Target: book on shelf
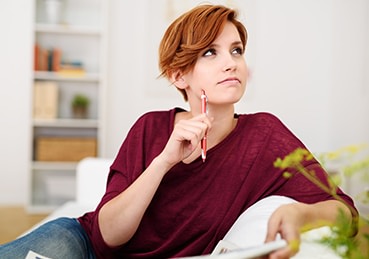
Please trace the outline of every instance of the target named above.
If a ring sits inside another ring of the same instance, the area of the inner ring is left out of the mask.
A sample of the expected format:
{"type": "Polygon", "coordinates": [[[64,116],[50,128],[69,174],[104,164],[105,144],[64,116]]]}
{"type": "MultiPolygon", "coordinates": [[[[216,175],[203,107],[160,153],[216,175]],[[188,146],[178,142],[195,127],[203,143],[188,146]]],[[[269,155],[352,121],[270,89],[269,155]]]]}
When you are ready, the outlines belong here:
{"type": "Polygon", "coordinates": [[[34,70],[37,71],[50,71],[57,72],[60,68],[61,61],[62,55],[62,51],[61,49],[57,47],[49,48],[45,48],[40,45],[37,42],[34,47],[34,70]]]}
{"type": "Polygon", "coordinates": [[[78,60],[72,60],[70,61],[63,58],[63,54],[61,49],[57,47],[45,48],[38,43],[35,43],[34,50],[34,71],[42,71],[55,72],[61,76],[72,77],[76,77],[74,76],[80,77],[85,75],[85,70],[82,62],[78,60]]]}
{"type": "Polygon", "coordinates": [[[58,71],[60,70],[60,66],[62,57],[62,52],[60,48],[53,48],[52,51],[51,65],[51,70],[54,71],[58,71]]]}
{"type": "Polygon", "coordinates": [[[48,81],[36,81],[34,84],[33,112],[33,117],[36,119],[53,119],[57,118],[58,112],[58,86],[56,82],[48,81]]]}
{"type": "Polygon", "coordinates": [[[60,65],[60,69],[57,72],[59,75],[67,77],[74,77],[72,76],[80,77],[85,75],[85,71],[82,62],[78,61],[62,61],[60,65]]]}

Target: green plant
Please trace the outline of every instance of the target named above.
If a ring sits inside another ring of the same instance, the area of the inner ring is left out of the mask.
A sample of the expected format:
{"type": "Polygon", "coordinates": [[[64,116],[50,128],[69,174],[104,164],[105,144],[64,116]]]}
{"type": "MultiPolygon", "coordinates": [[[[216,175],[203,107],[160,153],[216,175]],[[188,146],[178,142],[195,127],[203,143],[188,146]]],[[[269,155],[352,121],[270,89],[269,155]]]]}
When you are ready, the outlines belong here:
{"type": "MultiPolygon", "coordinates": [[[[295,176],[293,172],[300,173],[324,191],[329,194],[334,198],[346,204],[351,210],[360,228],[361,227],[369,225],[369,223],[366,219],[362,217],[342,199],[337,194],[338,185],[341,181],[339,174],[334,175],[334,177],[328,179],[328,186],[321,182],[319,178],[316,175],[314,170],[307,170],[301,162],[310,160],[314,158],[312,154],[307,149],[298,148],[283,158],[277,158],[273,165],[276,167],[285,170],[282,176],[287,178],[295,176]]],[[[332,235],[322,238],[320,242],[327,245],[340,256],[343,258],[356,259],[360,259],[369,258],[368,251],[360,249],[360,243],[358,240],[351,237],[353,231],[350,220],[346,218],[342,211],[340,211],[335,223],[330,226],[332,235]]],[[[348,159],[350,162],[341,169],[345,177],[349,177],[361,172],[369,173],[369,157],[360,158],[360,159],[353,162],[349,160],[352,159],[353,155],[366,148],[366,146],[359,145],[361,146],[351,146],[340,149],[334,152],[325,153],[320,155],[320,161],[323,166],[329,161],[336,160],[348,159]]],[[[363,240],[369,245],[369,234],[363,234],[363,240]]],[[[364,177],[363,179],[368,179],[368,177],[364,177]]]]}
{"type": "Polygon", "coordinates": [[[74,96],[72,100],[72,107],[77,108],[75,107],[86,108],[89,106],[90,100],[87,96],[80,94],[78,94],[74,96]]]}
{"type": "MultiPolygon", "coordinates": [[[[318,158],[324,167],[329,167],[329,164],[340,164],[339,169],[341,173],[333,175],[333,179],[336,184],[339,185],[343,182],[343,178],[349,179],[355,177],[353,176],[358,176],[363,183],[369,183],[369,156],[366,151],[368,150],[368,145],[353,145],[347,146],[331,152],[321,153],[318,158]]],[[[356,195],[354,198],[365,204],[369,204],[369,194],[367,190],[364,190],[356,195]]]]}

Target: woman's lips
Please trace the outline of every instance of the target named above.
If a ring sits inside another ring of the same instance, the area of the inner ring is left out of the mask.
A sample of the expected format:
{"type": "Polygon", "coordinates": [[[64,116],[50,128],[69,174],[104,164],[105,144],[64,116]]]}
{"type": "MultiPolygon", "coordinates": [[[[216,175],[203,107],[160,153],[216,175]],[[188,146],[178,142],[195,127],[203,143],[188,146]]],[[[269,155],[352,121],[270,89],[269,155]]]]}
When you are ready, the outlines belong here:
{"type": "Polygon", "coordinates": [[[218,84],[229,84],[240,83],[240,80],[238,78],[234,77],[229,77],[231,78],[227,78],[219,82],[218,84]]]}

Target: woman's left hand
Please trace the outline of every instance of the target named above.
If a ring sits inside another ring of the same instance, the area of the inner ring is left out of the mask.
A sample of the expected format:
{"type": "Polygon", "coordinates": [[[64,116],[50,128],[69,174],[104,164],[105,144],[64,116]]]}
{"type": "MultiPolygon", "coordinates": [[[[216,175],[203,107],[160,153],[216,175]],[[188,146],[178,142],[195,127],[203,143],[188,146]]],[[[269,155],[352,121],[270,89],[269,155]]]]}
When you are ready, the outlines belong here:
{"type": "Polygon", "coordinates": [[[342,202],[333,199],[310,204],[306,204],[300,202],[283,205],[274,211],[268,222],[268,229],[266,239],[266,243],[275,240],[278,233],[280,234],[282,238],[288,242],[288,247],[275,251],[269,255],[269,259],[282,259],[289,258],[298,252],[300,243],[300,234],[305,231],[327,225],[331,225],[335,223],[340,212],[342,212],[346,215],[348,220],[352,220],[352,214],[349,208],[342,202]]]}
{"type": "Polygon", "coordinates": [[[269,220],[268,225],[268,229],[266,238],[266,242],[272,241],[276,239],[278,233],[280,234],[282,239],[286,240],[288,243],[287,247],[274,252],[269,255],[269,259],[282,259],[289,258],[297,253],[299,249],[300,237],[300,232],[305,222],[304,214],[305,215],[304,209],[305,211],[309,205],[301,203],[292,203],[290,204],[282,205],[273,213],[269,220]]]}

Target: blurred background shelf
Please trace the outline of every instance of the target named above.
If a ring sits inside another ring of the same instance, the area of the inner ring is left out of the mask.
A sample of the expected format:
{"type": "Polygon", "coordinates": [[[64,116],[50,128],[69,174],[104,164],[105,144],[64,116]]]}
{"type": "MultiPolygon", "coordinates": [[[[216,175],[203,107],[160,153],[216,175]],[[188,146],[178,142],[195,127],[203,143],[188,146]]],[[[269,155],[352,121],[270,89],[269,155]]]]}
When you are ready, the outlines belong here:
{"type": "Polygon", "coordinates": [[[60,1],[60,9],[55,11],[56,16],[49,16],[47,4],[53,4],[45,0],[34,0],[35,9],[33,30],[34,40],[33,102],[32,107],[33,113],[31,121],[32,142],[29,181],[29,199],[27,210],[32,213],[47,213],[67,201],[75,198],[75,173],[77,162],[87,156],[104,156],[105,130],[104,117],[106,92],[107,43],[108,1],[100,0],[66,0],[60,1]],[[87,112],[77,114],[73,105],[76,101],[77,96],[87,99],[87,112]]]}

